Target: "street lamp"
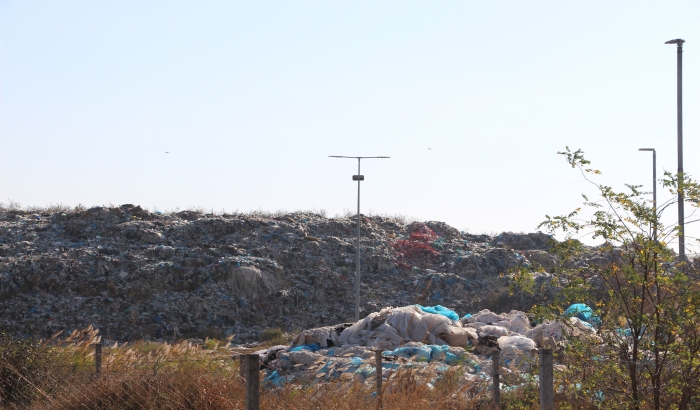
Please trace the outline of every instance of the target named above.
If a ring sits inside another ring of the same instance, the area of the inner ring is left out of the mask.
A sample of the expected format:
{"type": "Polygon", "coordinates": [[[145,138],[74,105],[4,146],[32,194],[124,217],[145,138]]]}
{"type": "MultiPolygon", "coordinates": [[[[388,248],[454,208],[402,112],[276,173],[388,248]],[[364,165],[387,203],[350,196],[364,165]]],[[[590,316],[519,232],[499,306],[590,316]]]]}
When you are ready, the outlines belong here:
{"type": "Polygon", "coordinates": [[[679,260],[685,261],[684,215],[683,171],[683,151],[682,112],[682,48],[685,40],[679,39],[666,41],[665,44],[677,44],[677,125],[678,173],[678,213],[679,235],[679,260]]]}
{"type": "Polygon", "coordinates": [[[640,148],[639,151],[651,151],[653,155],[653,215],[653,239],[655,243],[657,240],[657,206],[656,183],[656,150],[653,148],[640,148]]]}
{"type": "Polygon", "coordinates": [[[334,158],[346,158],[357,159],[358,163],[358,174],[352,177],[353,181],[358,181],[357,211],[357,237],[356,258],[355,303],[355,321],[359,321],[360,291],[360,284],[361,280],[360,271],[360,227],[361,223],[360,218],[360,182],[364,180],[364,176],[360,172],[360,165],[361,159],[386,159],[391,158],[386,156],[364,157],[336,156],[328,156],[334,158]]]}

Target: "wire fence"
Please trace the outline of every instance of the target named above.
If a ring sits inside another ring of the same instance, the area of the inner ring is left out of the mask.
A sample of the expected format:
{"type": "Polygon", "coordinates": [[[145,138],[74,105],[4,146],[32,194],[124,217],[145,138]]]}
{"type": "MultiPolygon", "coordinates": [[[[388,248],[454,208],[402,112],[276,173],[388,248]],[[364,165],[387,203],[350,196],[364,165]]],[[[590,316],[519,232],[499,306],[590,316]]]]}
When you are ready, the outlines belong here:
{"type": "MultiPolygon", "coordinates": [[[[249,354],[222,359],[214,358],[177,358],[144,360],[137,363],[124,360],[125,355],[118,356],[118,360],[105,360],[118,352],[102,351],[102,346],[97,345],[92,363],[55,364],[38,379],[33,380],[7,362],[0,362],[0,366],[14,373],[14,378],[3,377],[3,381],[12,381],[14,386],[1,386],[0,408],[17,409],[182,409],[231,409],[288,408],[290,403],[305,404],[304,408],[344,409],[374,408],[374,403],[385,401],[387,408],[393,408],[389,405],[412,395],[416,403],[430,396],[434,387],[416,389],[416,378],[420,374],[410,371],[396,374],[383,381],[381,377],[376,378],[376,385],[346,384],[333,392],[333,383],[307,388],[288,386],[284,389],[264,388],[262,396],[260,386],[264,384],[264,372],[260,372],[258,354],[249,354]]],[[[464,403],[467,397],[478,398],[482,404],[487,403],[500,408],[500,385],[497,380],[500,366],[495,366],[490,374],[495,377],[491,388],[486,387],[488,380],[480,379],[468,386],[454,387],[449,395],[438,396],[434,403],[464,403]],[[484,399],[491,391],[492,399],[484,399]]],[[[541,383],[540,394],[546,393],[547,404],[541,408],[550,409],[553,404],[551,351],[547,351],[549,362],[545,368],[550,376],[547,383],[541,383]]],[[[377,371],[382,370],[382,355],[378,350],[375,358],[377,371]]],[[[394,408],[413,408],[403,406],[394,408]]]]}
{"type": "Polygon", "coordinates": [[[19,409],[94,409],[192,408],[196,409],[223,408],[244,408],[245,398],[244,382],[239,375],[234,361],[229,359],[226,366],[214,365],[209,360],[184,358],[172,360],[155,360],[136,363],[114,363],[99,369],[93,363],[67,364],[52,365],[50,371],[43,373],[39,379],[26,376],[6,362],[0,363],[1,368],[12,373],[11,377],[4,377],[5,386],[1,389],[0,408],[19,409]]]}

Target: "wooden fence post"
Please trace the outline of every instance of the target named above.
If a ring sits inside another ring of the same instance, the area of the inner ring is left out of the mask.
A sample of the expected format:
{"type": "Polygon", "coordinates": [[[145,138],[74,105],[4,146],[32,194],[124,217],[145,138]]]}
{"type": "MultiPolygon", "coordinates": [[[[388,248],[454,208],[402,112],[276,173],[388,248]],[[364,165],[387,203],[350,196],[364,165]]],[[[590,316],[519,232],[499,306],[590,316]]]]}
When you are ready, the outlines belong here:
{"type": "Polygon", "coordinates": [[[553,370],[553,358],[552,349],[542,349],[539,351],[540,355],[539,365],[540,363],[540,375],[539,379],[540,383],[540,410],[553,410],[554,408],[553,370]]]}
{"type": "Polygon", "coordinates": [[[500,350],[494,350],[492,353],[492,374],[493,396],[493,404],[495,409],[499,410],[501,409],[500,398],[500,350]]]}
{"type": "Polygon", "coordinates": [[[376,377],[376,393],[381,401],[382,389],[382,375],[383,371],[382,362],[382,350],[375,350],[375,355],[376,377]]]}
{"type": "Polygon", "coordinates": [[[260,394],[260,388],[259,371],[260,363],[258,354],[247,354],[244,356],[246,380],[246,410],[259,410],[260,394]]]}
{"type": "Polygon", "coordinates": [[[102,347],[101,343],[96,343],[95,345],[94,343],[95,351],[95,365],[96,375],[99,377],[101,374],[102,351],[102,347]]]}

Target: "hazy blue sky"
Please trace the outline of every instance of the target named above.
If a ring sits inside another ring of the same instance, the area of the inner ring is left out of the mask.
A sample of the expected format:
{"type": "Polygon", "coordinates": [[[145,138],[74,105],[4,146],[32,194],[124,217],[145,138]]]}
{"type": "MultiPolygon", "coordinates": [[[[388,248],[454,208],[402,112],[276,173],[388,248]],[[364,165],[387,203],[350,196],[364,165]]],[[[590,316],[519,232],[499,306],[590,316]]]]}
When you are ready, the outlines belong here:
{"type": "Polygon", "coordinates": [[[586,184],[555,152],[567,146],[582,148],[604,173],[600,181],[620,187],[623,182],[650,185],[652,154],[636,152],[638,147],[657,147],[659,170],[676,170],[676,49],[665,40],[685,38],[685,171],[699,178],[700,86],[700,3],[691,1],[498,1],[213,2],[145,1],[1,1],[0,6],[0,201],[15,200],[23,205],[132,203],[163,210],[200,206],[220,211],[324,209],[331,215],[356,208],[355,161],[328,159],[327,155],[388,155],[393,159],[363,162],[363,211],[445,221],[470,232],[532,231],[546,214],[566,213],[579,204],[586,184]]]}

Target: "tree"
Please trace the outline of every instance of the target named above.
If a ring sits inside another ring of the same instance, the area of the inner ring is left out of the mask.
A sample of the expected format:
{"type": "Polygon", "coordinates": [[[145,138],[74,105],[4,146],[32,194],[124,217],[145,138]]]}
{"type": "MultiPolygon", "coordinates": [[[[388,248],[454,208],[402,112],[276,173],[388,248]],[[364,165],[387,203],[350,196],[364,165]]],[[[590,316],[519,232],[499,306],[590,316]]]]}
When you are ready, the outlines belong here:
{"type": "MultiPolygon", "coordinates": [[[[674,252],[667,246],[679,233],[677,226],[665,226],[659,221],[664,212],[676,203],[674,199],[655,208],[653,203],[645,198],[640,186],[628,185],[624,193],[593,181],[601,172],[590,167],[581,150],[571,151],[568,147],[561,153],[573,168],[579,169],[586,180],[595,187],[600,197],[592,201],[584,195],[583,206],[566,215],[547,217],[540,225],[551,234],[562,234],[565,238],[552,246],[562,262],[553,271],[553,278],[547,290],[558,289],[550,306],[539,307],[538,314],[543,317],[559,314],[571,302],[584,302],[593,307],[600,321],[595,338],[571,341],[562,349],[569,370],[566,376],[579,394],[588,394],[603,401],[603,406],[636,408],[688,408],[700,405],[700,287],[697,265],[678,260],[674,252]],[[588,248],[575,239],[584,233],[603,239],[604,244],[588,248]],[[592,211],[586,219],[582,215],[582,209],[592,211]],[[653,236],[654,227],[659,231],[657,241],[653,236]]],[[[666,172],[661,184],[676,197],[680,180],[686,202],[695,207],[700,206],[700,186],[687,175],[670,174],[666,172]]],[[[524,286],[531,278],[520,272],[515,279],[524,286]]]]}

